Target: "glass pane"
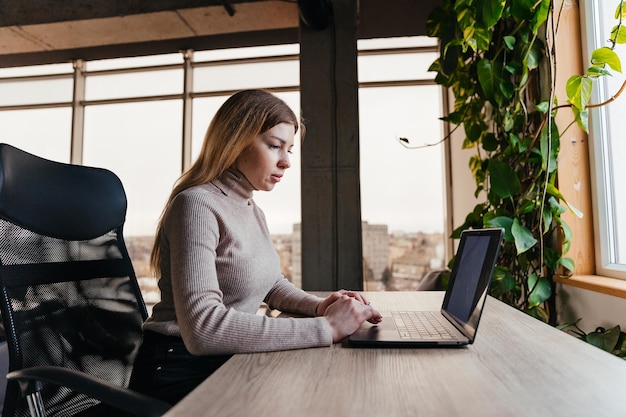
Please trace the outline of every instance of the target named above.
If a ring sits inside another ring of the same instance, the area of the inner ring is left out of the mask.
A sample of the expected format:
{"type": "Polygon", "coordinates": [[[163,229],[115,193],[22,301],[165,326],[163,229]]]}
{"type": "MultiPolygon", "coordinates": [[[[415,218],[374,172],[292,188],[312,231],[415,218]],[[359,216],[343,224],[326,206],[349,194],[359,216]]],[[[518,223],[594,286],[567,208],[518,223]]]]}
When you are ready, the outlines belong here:
{"type": "Polygon", "coordinates": [[[63,63],[61,64],[37,65],[22,67],[0,68],[0,77],[18,77],[39,75],[62,74],[73,74],[73,65],[70,63],[63,63]]]}
{"type": "Polygon", "coordinates": [[[183,68],[178,69],[145,71],[126,73],[99,75],[88,75],[86,79],[86,85],[85,90],[86,96],[86,100],[97,100],[121,98],[142,97],[173,94],[181,94],[183,90],[183,68]]]}
{"type": "Polygon", "coordinates": [[[445,212],[444,204],[443,157],[441,145],[424,147],[419,149],[406,149],[397,138],[409,138],[412,147],[439,142],[442,138],[441,109],[441,91],[439,86],[415,86],[409,87],[361,88],[359,94],[360,117],[361,183],[361,200],[364,229],[365,289],[370,290],[390,289],[397,290],[414,289],[428,271],[445,266],[443,240],[445,212]]]}
{"type": "MultiPolygon", "coordinates": [[[[626,182],[622,180],[626,177],[626,142],[623,135],[626,130],[626,102],[622,96],[605,107],[607,124],[606,128],[607,154],[611,184],[610,188],[612,201],[612,209],[613,231],[615,240],[614,257],[614,262],[620,264],[626,264],[626,220],[623,216],[626,211],[626,182]]],[[[625,74],[612,71],[612,76],[605,78],[604,101],[616,95],[626,80],[625,74]]],[[[602,33],[609,34],[616,22],[614,14],[619,2],[618,0],[610,0],[603,4],[604,11],[601,16],[605,17],[602,33]]],[[[626,44],[617,44],[614,50],[620,57],[626,57],[626,44]]],[[[624,58],[622,58],[622,66],[626,63],[624,58]]]]}
{"type": "Polygon", "coordinates": [[[181,173],[181,141],[182,103],[178,101],[157,101],[148,102],[93,106],[86,107],[83,163],[87,165],[98,166],[113,170],[121,179],[127,192],[128,210],[125,231],[126,236],[149,236],[154,235],[156,224],[174,183],[181,173]]]}
{"type": "Polygon", "coordinates": [[[366,39],[358,40],[357,43],[358,50],[370,50],[392,48],[428,47],[436,47],[438,43],[437,38],[432,38],[425,36],[417,36],[415,37],[380,38],[372,39],[366,39]]]}
{"type": "Polygon", "coordinates": [[[206,131],[213,117],[221,105],[225,102],[228,97],[226,96],[217,96],[213,97],[209,97],[197,98],[193,100],[192,136],[192,161],[195,161],[201,149],[206,131]]]}
{"type": "MultiPolygon", "coordinates": [[[[626,178],[626,164],[623,163],[626,159],[626,144],[622,133],[626,131],[626,120],[624,116],[626,113],[626,101],[614,101],[607,109],[607,114],[609,125],[607,128],[609,153],[611,171],[613,200],[613,216],[615,223],[614,232],[616,240],[616,263],[626,264],[626,219],[622,216],[626,211],[626,182],[622,179],[626,178]]],[[[608,89],[615,92],[617,87],[613,86],[608,89]]]]}
{"type": "Polygon", "coordinates": [[[358,77],[360,82],[367,82],[393,80],[433,80],[436,74],[427,70],[437,57],[437,53],[432,53],[416,53],[377,55],[360,56],[358,59],[358,77]]]}
{"type": "Polygon", "coordinates": [[[299,44],[289,44],[285,45],[274,45],[254,47],[235,48],[210,50],[204,51],[194,51],[194,62],[206,62],[235,59],[270,56],[281,56],[286,55],[299,54],[299,44]]]}
{"type": "Polygon", "coordinates": [[[148,56],[125,58],[111,59],[91,61],[86,62],[86,67],[87,71],[93,71],[117,69],[143,67],[164,65],[177,64],[183,64],[183,56],[180,52],[173,54],[169,54],[148,56]]]}
{"type": "Polygon", "coordinates": [[[71,108],[35,109],[8,111],[0,111],[0,142],[7,143],[23,150],[44,158],[64,163],[70,163],[71,139],[71,108]]]}
{"type": "Polygon", "coordinates": [[[194,92],[208,92],[213,91],[236,90],[251,88],[292,87],[299,87],[299,61],[295,60],[287,61],[255,63],[247,63],[211,66],[200,66],[195,68],[194,75],[194,92]]]}
{"type": "MultiPolygon", "coordinates": [[[[591,155],[597,160],[593,165],[596,182],[594,192],[598,199],[595,212],[598,225],[596,246],[600,248],[596,265],[601,274],[623,278],[626,271],[626,221],[623,217],[626,207],[626,185],[622,179],[626,173],[626,167],[623,162],[626,155],[626,144],[623,139],[623,133],[626,128],[626,121],[623,116],[626,112],[626,103],[621,96],[609,104],[591,110],[590,119],[591,132],[590,139],[594,151],[591,155]]],[[[585,4],[585,13],[588,39],[590,43],[589,53],[598,47],[611,46],[607,40],[612,29],[617,23],[614,15],[620,0],[599,0],[585,4]]],[[[611,70],[611,76],[600,79],[599,88],[594,88],[594,96],[591,102],[604,102],[617,94],[626,79],[624,75],[611,70]]],[[[626,56],[626,45],[617,44],[614,51],[621,57],[626,56]]]]}
{"type": "Polygon", "coordinates": [[[73,80],[71,75],[67,76],[60,76],[52,78],[44,78],[0,81],[0,106],[17,105],[46,104],[49,103],[71,103],[73,92],[73,80]]]}

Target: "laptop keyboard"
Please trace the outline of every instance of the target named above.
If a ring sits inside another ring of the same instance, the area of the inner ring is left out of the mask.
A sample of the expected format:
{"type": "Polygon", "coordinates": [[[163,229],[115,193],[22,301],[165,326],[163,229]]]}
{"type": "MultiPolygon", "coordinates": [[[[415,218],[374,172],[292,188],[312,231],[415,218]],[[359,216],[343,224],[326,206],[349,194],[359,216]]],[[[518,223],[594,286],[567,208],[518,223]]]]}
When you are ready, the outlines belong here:
{"type": "Polygon", "coordinates": [[[442,322],[444,318],[432,312],[425,311],[419,312],[411,311],[405,312],[393,311],[392,317],[400,334],[403,339],[414,339],[421,340],[449,338],[455,338],[454,334],[449,330],[446,324],[442,322]]]}

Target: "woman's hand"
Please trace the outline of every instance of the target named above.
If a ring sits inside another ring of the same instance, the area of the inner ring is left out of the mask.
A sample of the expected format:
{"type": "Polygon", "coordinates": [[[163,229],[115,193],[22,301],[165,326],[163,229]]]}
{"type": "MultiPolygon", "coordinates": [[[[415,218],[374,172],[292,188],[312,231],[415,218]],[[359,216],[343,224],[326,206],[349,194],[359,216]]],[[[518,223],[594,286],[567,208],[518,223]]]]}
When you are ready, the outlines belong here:
{"type": "Polygon", "coordinates": [[[321,302],[318,306],[318,315],[323,315],[328,321],[331,327],[333,335],[333,342],[338,342],[358,329],[365,320],[369,321],[374,324],[382,322],[382,318],[379,312],[372,308],[368,301],[360,294],[355,292],[341,290],[332,294],[321,302]]]}
{"type": "Polygon", "coordinates": [[[361,293],[353,291],[343,290],[344,289],[331,293],[326,299],[321,301],[318,305],[316,309],[316,316],[323,316],[327,308],[332,304],[343,296],[347,296],[355,299],[359,301],[365,305],[371,305],[361,293]]]}

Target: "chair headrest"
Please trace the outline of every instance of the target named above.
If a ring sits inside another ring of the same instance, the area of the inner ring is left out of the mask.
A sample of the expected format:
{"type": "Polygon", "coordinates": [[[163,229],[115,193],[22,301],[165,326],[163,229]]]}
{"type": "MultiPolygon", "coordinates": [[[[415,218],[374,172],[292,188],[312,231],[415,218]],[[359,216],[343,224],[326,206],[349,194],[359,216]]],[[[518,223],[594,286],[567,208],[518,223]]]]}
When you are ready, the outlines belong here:
{"type": "Polygon", "coordinates": [[[124,223],[127,205],[126,196],[120,179],[112,172],[104,169],[55,162],[31,154],[7,144],[0,144],[0,217],[31,231],[43,235],[65,240],[89,240],[103,235],[124,223]]]}

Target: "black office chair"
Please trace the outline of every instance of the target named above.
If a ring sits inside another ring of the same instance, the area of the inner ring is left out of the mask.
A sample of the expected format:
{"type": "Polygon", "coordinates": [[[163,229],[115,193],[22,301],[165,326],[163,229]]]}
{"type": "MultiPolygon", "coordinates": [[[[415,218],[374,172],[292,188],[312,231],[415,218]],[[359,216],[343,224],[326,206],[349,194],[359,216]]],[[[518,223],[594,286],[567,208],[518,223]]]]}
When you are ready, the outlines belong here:
{"type": "Polygon", "coordinates": [[[158,416],[166,412],[170,405],[127,389],[134,358],[141,341],[141,325],[148,315],[122,235],[127,203],[123,186],[115,173],[102,169],[60,163],[43,159],[6,144],[0,144],[0,305],[9,351],[8,382],[2,416],[41,416],[44,411],[51,416],[116,415],[158,416]]]}

